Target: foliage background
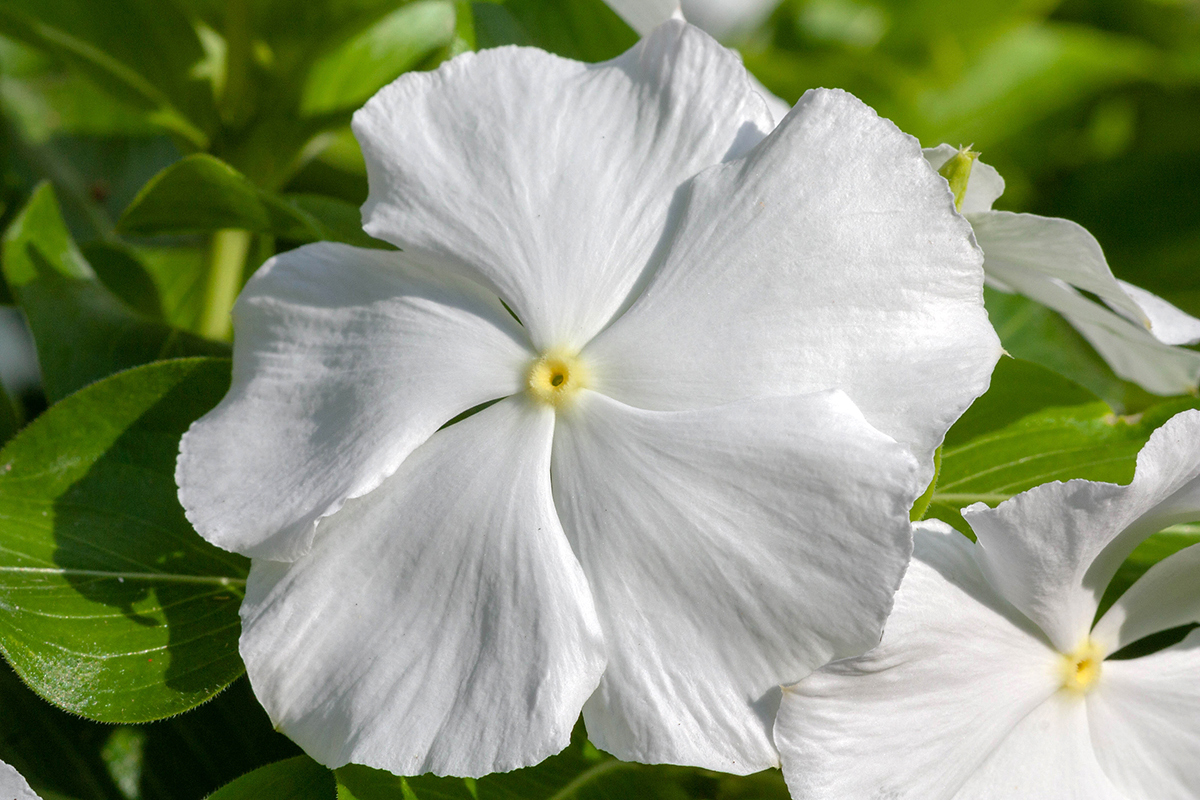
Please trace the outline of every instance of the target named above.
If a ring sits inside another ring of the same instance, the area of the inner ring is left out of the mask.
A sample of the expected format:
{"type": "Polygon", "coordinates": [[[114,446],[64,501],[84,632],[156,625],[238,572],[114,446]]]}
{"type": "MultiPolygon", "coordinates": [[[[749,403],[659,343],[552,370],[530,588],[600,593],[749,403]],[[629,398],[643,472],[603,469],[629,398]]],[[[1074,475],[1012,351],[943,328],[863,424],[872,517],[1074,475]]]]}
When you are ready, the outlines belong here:
{"type": "MultiPolygon", "coordinates": [[[[0,9],[0,230],[6,231],[0,304],[0,439],[4,440],[74,391],[120,370],[167,357],[227,354],[224,314],[241,282],[270,254],[322,237],[370,245],[357,226],[357,207],[366,197],[365,170],[347,126],[350,113],[378,88],[408,69],[429,69],[464,49],[531,43],[576,59],[601,60],[621,52],[637,37],[597,0],[507,0],[500,2],[365,0],[2,0],[0,9]],[[30,360],[35,337],[40,365],[30,360]]],[[[763,83],[790,102],[814,86],[845,87],[928,145],[972,144],[1008,181],[998,208],[1072,218],[1097,236],[1115,273],[1200,316],[1200,2],[1195,0],[786,0],[760,28],[731,40],[763,83]]],[[[948,437],[942,486],[929,512],[962,525],[956,509],[981,496],[996,498],[1054,477],[1129,478],[1133,456],[1153,428],[1195,399],[1157,399],[1116,378],[1061,318],[1029,301],[988,292],[988,308],[1009,352],[1029,363],[1004,361],[990,393],[948,437]],[[1040,470],[1022,462],[1030,452],[1046,454],[1040,470]],[[1009,464],[1006,481],[980,475],[1009,464]]],[[[242,678],[204,705],[177,716],[146,723],[39,698],[6,663],[0,663],[0,758],[18,767],[49,798],[200,798],[243,773],[300,753],[270,726],[242,678]]],[[[568,754],[513,783],[400,783],[354,770],[338,773],[340,797],[786,797],[777,772],[736,780],[697,771],[615,765],[589,746],[580,734],[568,754]]],[[[85,447],[99,423],[82,400],[70,412],[79,441],[28,428],[0,461],[53,459],[63,447],[85,447]]],[[[333,797],[334,782],[320,777],[290,788],[268,782],[312,768],[301,759],[226,796],[333,797]]],[[[1126,567],[1122,582],[1196,536],[1189,528],[1146,544],[1126,567]]],[[[16,501],[31,505],[10,483],[0,482],[0,546],[20,538],[16,501]]],[[[152,591],[132,601],[169,629],[164,600],[152,591]]],[[[171,505],[169,490],[153,502],[133,490],[108,502],[171,505]]],[[[28,587],[0,582],[0,612],[28,587]]]]}

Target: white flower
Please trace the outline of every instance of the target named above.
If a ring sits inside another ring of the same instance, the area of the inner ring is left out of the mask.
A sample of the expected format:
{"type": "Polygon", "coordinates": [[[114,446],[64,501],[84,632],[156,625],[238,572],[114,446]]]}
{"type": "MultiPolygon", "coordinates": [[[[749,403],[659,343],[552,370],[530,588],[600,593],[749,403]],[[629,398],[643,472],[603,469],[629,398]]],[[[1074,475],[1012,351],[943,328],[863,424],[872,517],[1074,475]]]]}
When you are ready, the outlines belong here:
{"type": "Polygon", "coordinates": [[[792,797],[991,800],[1050,798],[1057,800],[1182,800],[1200,795],[1200,629],[1172,647],[1139,658],[1114,660],[1108,656],[1149,634],[1200,621],[1200,545],[1190,546],[1155,565],[1093,625],[1100,598],[1119,566],[1141,541],[1167,526],[1200,518],[1200,411],[1186,411],[1157,430],[1139,455],[1135,479],[1127,486],[1078,480],[1042,485],[991,508],[977,503],[962,512],[979,538],[976,545],[938,521],[917,525],[914,556],[879,647],[861,657],[831,664],[785,691],[775,731],[792,797]]]}
{"type": "Polygon", "coordinates": [[[981,258],[944,187],[912,139],[844,92],[811,92],[777,130],[737,58],[694,27],[671,21],[617,60],[592,66],[517,47],[460,56],[433,72],[406,74],[367,103],[353,121],[369,167],[366,230],[403,248],[399,254],[318,243],[274,258],[248,284],[236,307],[233,385],[226,399],[183,438],[177,476],[187,517],[210,542],[254,556],[242,617],[241,651],[254,689],[276,724],[323,764],[362,763],[401,772],[476,775],[533,763],[564,747],[581,707],[593,742],[626,760],[685,762],[744,774],[778,763],[769,732],[779,685],[875,643],[911,547],[906,510],[930,477],[932,452],[953,420],[983,390],[1000,349],[981,304],[981,258]],[[439,431],[455,415],[494,400],[492,405],[439,431]]]}
{"type": "MultiPolygon", "coordinates": [[[[1137,383],[1148,391],[1163,395],[1194,393],[1200,380],[1200,353],[1173,346],[1200,343],[1200,321],[1153,294],[1114,277],[1095,238],[1079,224],[1062,219],[992,210],[992,205],[1003,192],[1004,182],[995,169],[981,162],[966,161],[969,179],[961,206],[984,253],[987,284],[1001,291],[1021,293],[1057,311],[1084,336],[1120,377],[1137,383]],[[1090,292],[1102,300],[1107,307],[1088,299],[1079,290],[1090,292]]],[[[924,151],[932,166],[940,168],[960,151],[944,144],[924,151]]]]}
{"type": "Polygon", "coordinates": [[[12,767],[0,760],[0,800],[42,800],[32,790],[23,777],[12,767]]]}

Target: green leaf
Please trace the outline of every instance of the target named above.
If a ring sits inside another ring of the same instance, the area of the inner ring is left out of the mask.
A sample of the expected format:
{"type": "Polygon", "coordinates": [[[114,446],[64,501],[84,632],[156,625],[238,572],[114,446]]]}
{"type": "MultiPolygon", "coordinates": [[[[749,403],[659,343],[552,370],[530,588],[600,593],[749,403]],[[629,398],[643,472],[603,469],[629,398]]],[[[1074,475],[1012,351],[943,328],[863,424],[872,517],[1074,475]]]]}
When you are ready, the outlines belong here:
{"type": "Polygon", "coordinates": [[[343,200],[315,195],[279,195],[260,189],[234,168],[209,154],[195,154],[169,166],[149,181],[126,210],[118,225],[120,231],[130,234],[150,235],[207,232],[223,229],[243,229],[301,242],[324,240],[340,241],[361,246],[390,247],[363,234],[359,210],[343,200]]]}
{"type": "Polygon", "coordinates": [[[81,251],[103,285],[132,309],[152,319],[161,319],[163,315],[162,302],[155,282],[132,249],[122,245],[94,241],[84,246],[81,251]]]}
{"type": "Polygon", "coordinates": [[[228,355],[228,346],[198,337],[141,315],[117,299],[99,281],[64,225],[53,190],[45,183],[35,190],[27,205],[5,234],[3,271],[8,283],[24,310],[35,340],[46,395],[52,403],[99,379],[132,366],[166,358],[195,355],[228,355]]]}
{"type": "Polygon", "coordinates": [[[46,50],[64,60],[116,97],[151,111],[151,119],[161,127],[179,135],[198,148],[208,145],[205,128],[215,118],[210,85],[191,77],[191,67],[202,59],[203,52],[192,25],[173,4],[147,0],[108,0],[102,4],[90,0],[8,0],[0,9],[0,32],[46,50]]]}
{"type": "Polygon", "coordinates": [[[306,756],[301,756],[265,766],[239,778],[209,796],[209,800],[259,800],[266,798],[273,800],[337,800],[337,788],[333,773],[306,756]]]}
{"type": "Polygon", "coordinates": [[[7,441],[20,429],[20,419],[17,413],[17,409],[2,384],[0,384],[0,445],[7,441]]]}
{"type": "Polygon", "coordinates": [[[1200,400],[1185,399],[1165,402],[1133,416],[1118,416],[1103,402],[1041,410],[952,447],[944,447],[940,479],[926,517],[938,517],[964,532],[969,530],[958,510],[977,501],[993,506],[1018,493],[1047,482],[1077,478],[1125,484],[1132,479],[1138,453],[1153,431],[1175,414],[1186,409],[1200,407],[1200,400]]]}
{"type": "Polygon", "coordinates": [[[1078,384],[1038,364],[1010,357],[1002,357],[994,369],[988,391],[981,395],[949,430],[944,441],[944,447],[956,447],[987,432],[1000,429],[1034,412],[1053,407],[1073,406],[1097,402],[1099,398],[1078,384]]]}
{"type": "Polygon", "coordinates": [[[510,44],[533,45],[565,57],[588,62],[597,62],[614,58],[637,43],[638,36],[621,18],[600,0],[508,0],[502,6],[488,3],[473,3],[477,47],[482,48],[510,44]]]}
{"type": "Polygon", "coordinates": [[[717,781],[711,774],[694,769],[619,761],[599,751],[588,742],[581,724],[576,727],[571,744],[562,752],[533,767],[488,775],[477,780],[431,776],[403,777],[357,765],[349,765],[336,770],[339,787],[338,800],[626,800],[631,797],[652,800],[687,800],[690,795],[684,785],[699,785],[708,791],[698,796],[711,797],[717,781]]]}
{"type": "Polygon", "coordinates": [[[989,316],[1006,350],[1016,358],[1035,363],[1059,374],[1087,389],[1119,412],[1139,409],[1158,400],[1134,384],[1121,380],[1084,338],[1059,315],[1043,305],[1017,294],[1009,294],[985,288],[985,301],[989,316]]]}
{"type": "Polygon", "coordinates": [[[43,697],[62,708],[99,721],[134,722],[165,717],[189,709],[214,695],[244,671],[237,652],[238,610],[248,568],[248,560],[208,545],[188,525],[176,496],[174,465],[180,436],[193,421],[215,405],[228,389],[229,361],[217,359],[183,359],[136,368],[92,385],[45,411],[0,452],[0,634],[0,649],[22,678],[43,697]]]}
{"type": "Polygon", "coordinates": [[[301,113],[308,115],[324,114],[358,107],[377,91],[404,72],[416,66],[427,56],[450,43],[454,37],[456,17],[454,5],[446,0],[418,0],[395,10],[314,63],[305,82],[301,102],[301,113]]]}

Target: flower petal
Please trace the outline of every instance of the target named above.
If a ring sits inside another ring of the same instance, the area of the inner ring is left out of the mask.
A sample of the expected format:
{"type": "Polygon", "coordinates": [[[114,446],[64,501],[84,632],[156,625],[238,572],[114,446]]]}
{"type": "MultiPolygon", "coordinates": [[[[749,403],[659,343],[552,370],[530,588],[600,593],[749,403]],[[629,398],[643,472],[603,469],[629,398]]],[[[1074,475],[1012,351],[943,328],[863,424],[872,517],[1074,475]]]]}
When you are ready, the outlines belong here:
{"type": "MultiPolygon", "coordinates": [[[[976,160],[973,165],[964,196],[961,211],[965,214],[976,212],[991,211],[993,203],[1003,194],[1005,183],[999,172],[986,163],[976,160]]],[[[923,149],[923,154],[935,170],[939,169],[953,156],[958,153],[959,149],[948,144],[942,144],[936,147],[923,149]]]]}
{"type": "Polygon", "coordinates": [[[932,452],[949,426],[986,385],[1001,348],[981,304],[982,270],[965,221],[956,215],[945,182],[930,169],[915,142],[850,94],[818,89],[807,93],[773,133],[745,159],[709,170],[694,179],[680,227],[664,265],[635,304],[584,351],[595,366],[599,390],[633,406],[665,410],[702,407],[748,397],[794,395],[834,388],[844,390],[875,427],[913,449],[929,474],[932,452]]]}
{"type": "Polygon", "coordinates": [[[371,193],[363,209],[365,230],[414,255],[474,278],[498,293],[525,323],[538,350],[581,347],[625,305],[641,278],[662,256],[655,254],[672,225],[672,203],[679,185],[703,168],[747,152],[772,126],[770,114],[750,84],[740,59],[702,32],[679,21],[668,21],[618,59],[591,66],[529,48],[504,48],[464,54],[433,72],[411,72],[384,88],[355,115],[354,128],[366,158],[371,193]]]}
{"type": "Polygon", "coordinates": [[[841,392],[752,401],[699,411],[657,412],[632,408],[597,393],[585,392],[573,412],[559,417],[552,468],[555,502],[593,590],[608,646],[608,670],[584,710],[589,735],[597,745],[626,760],[691,764],[743,775],[778,763],[769,733],[779,684],[795,680],[830,659],[863,651],[876,641],[910,552],[907,509],[918,492],[911,455],[868,425],[841,392]]]}
{"type": "Polygon", "coordinates": [[[1200,543],[1186,548],[1155,564],[1114,603],[1092,630],[1092,638],[1107,653],[1112,653],[1150,634],[1195,622],[1200,622],[1200,543]]]}
{"type": "Polygon", "coordinates": [[[256,694],[278,727],[316,759],[333,768],[351,761],[410,775],[428,772],[473,776],[534,764],[565,746],[585,700],[595,688],[604,666],[602,638],[586,580],[554,513],[548,478],[554,412],[511,397],[437,434],[411,456],[394,476],[366,497],[351,502],[323,524],[310,554],[290,564],[254,560],[243,606],[241,652],[256,694]]]}
{"type": "MultiPolygon", "coordinates": [[[[970,541],[941,522],[929,521],[914,526],[915,551],[879,646],[862,656],[831,664],[785,690],[774,731],[792,796],[812,799],[881,798],[934,800],[959,796],[958,790],[991,751],[1032,711],[1059,688],[1051,666],[1056,656],[1037,630],[989,586],[973,560],[970,541]]],[[[1012,794],[1004,800],[1036,795],[1012,794]]]]}
{"type": "Polygon", "coordinates": [[[1192,800],[1200,795],[1200,690],[1200,630],[1196,630],[1177,645],[1141,658],[1104,662],[1101,679],[1087,700],[1089,722],[1097,758],[1110,779],[1130,797],[1154,798],[1158,800],[1192,800]]]}
{"type": "Polygon", "coordinates": [[[257,557],[291,561],[311,546],[316,521],[336,511],[346,499],[367,493],[396,469],[409,453],[446,421],[475,405],[521,391],[524,371],[532,353],[520,329],[495,298],[462,279],[435,277],[412,267],[402,254],[321,243],[286,252],[266,263],[245,287],[234,311],[236,337],[232,387],[220,405],[194,424],[183,438],[176,476],[187,517],[205,538],[221,547],[257,557]]]}
{"type": "Polygon", "coordinates": [[[1086,229],[1070,220],[999,211],[988,211],[967,215],[985,257],[984,270],[1007,286],[1013,286],[1034,299],[1057,310],[1055,292],[1044,295],[1038,289],[1050,279],[1057,279],[1098,296],[1126,318],[1148,329],[1151,320],[1125,291],[1113,275],[1096,240],[1086,229]]]}
{"type": "Polygon", "coordinates": [[[1153,433],[1139,454],[1134,480],[1126,486],[1080,480],[1044,484],[1013,497],[991,510],[979,502],[961,512],[978,537],[977,559],[994,587],[1041,628],[1061,652],[1072,652],[1089,632],[1100,598],[1119,566],[1141,541],[1165,527],[1196,518],[1200,509],[1200,411],[1190,410],[1177,415],[1153,433]]]}
{"type": "Polygon", "coordinates": [[[4,800],[40,800],[23,777],[12,767],[0,760],[0,797],[4,800]]]}
{"type": "Polygon", "coordinates": [[[1114,785],[1099,764],[1088,729],[1088,707],[1082,699],[1064,690],[1054,695],[1019,722],[1000,746],[995,749],[955,796],[956,800],[1010,800],[1030,798],[1052,798],[1056,800],[1131,800],[1114,785]]]}
{"type": "Polygon", "coordinates": [[[1117,284],[1134,300],[1151,322],[1151,333],[1161,342],[1172,345],[1188,345],[1200,342],[1200,320],[1184,312],[1165,300],[1146,290],[1118,279],[1117,284]]]}

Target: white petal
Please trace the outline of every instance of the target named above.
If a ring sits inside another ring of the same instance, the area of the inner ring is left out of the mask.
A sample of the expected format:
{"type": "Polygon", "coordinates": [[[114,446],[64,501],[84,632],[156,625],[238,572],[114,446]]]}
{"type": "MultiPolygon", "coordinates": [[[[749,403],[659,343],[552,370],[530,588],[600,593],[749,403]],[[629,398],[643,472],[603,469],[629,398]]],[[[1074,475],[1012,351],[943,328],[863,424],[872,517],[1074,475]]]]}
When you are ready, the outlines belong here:
{"type": "Polygon", "coordinates": [[[23,777],[12,767],[0,760],[0,797],[4,800],[42,800],[32,790],[23,777]]]}
{"type": "Polygon", "coordinates": [[[818,90],[807,93],[773,133],[745,159],[707,171],[695,179],[668,259],[633,307],[587,347],[603,392],[634,406],[662,409],[694,408],[753,396],[801,394],[833,388],[844,390],[874,426],[912,449],[926,462],[948,427],[986,386],[1001,349],[981,304],[982,270],[965,221],[956,215],[944,181],[931,170],[914,141],[846,92],[818,90]]]}
{"type": "Polygon", "coordinates": [[[1130,797],[1164,800],[1193,800],[1200,795],[1200,670],[1200,629],[1175,646],[1141,658],[1105,662],[1099,682],[1087,698],[1089,722],[1097,758],[1112,781],[1130,797]]]}
{"type": "MultiPolygon", "coordinates": [[[[878,647],[863,656],[831,664],[784,691],[774,733],[792,796],[814,800],[861,798],[932,800],[952,797],[992,750],[1032,711],[1059,688],[1051,667],[1057,657],[1037,630],[989,586],[972,558],[970,541],[940,522],[918,523],[914,532],[915,552],[878,647]]],[[[1007,800],[1037,795],[1005,795],[1007,800]]]]}
{"type": "Polygon", "coordinates": [[[1200,320],[1182,311],[1170,303],[1154,294],[1134,285],[1118,280],[1117,284],[1134,300],[1151,322],[1151,333],[1161,342],[1173,345],[1188,345],[1200,342],[1200,320]]]}
{"type": "Polygon", "coordinates": [[[1177,415],[1154,432],[1138,456],[1135,477],[1129,486],[1077,480],[1044,484],[1013,497],[991,510],[979,502],[961,512],[978,537],[977,558],[993,586],[1045,632],[1060,652],[1072,652],[1090,631],[1099,600],[1119,566],[1141,541],[1165,527],[1200,517],[1200,411],[1190,410],[1177,415]]]}
{"type": "MultiPolygon", "coordinates": [[[[996,169],[977,159],[973,164],[961,210],[964,214],[991,210],[994,203],[1003,193],[1006,184],[996,169]]],[[[933,148],[925,148],[922,152],[935,170],[939,169],[954,155],[958,152],[958,148],[945,143],[933,148]]]]}
{"type": "MultiPolygon", "coordinates": [[[[1155,564],[1115,602],[1093,629],[1092,637],[1108,654],[1151,634],[1195,622],[1200,624],[1200,543],[1186,548],[1155,564]]],[[[1196,513],[1200,519],[1200,508],[1196,513]]]]}
{"type": "Polygon", "coordinates": [[[680,5],[679,0],[605,0],[606,4],[611,8],[640,35],[647,35],[659,25],[671,18],[681,18],[680,5]]]}
{"type": "Polygon", "coordinates": [[[1015,278],[1025,278],[1023,293],[1057,310],[1054,301],[1056,293],[1044,298],[1035,289],[1051,277],[1097,295],[1125,317],[1148,328],[1150,320],[1114,277],[1095,238],[1084,228],[1069,220],[998,211],[967,214],[985,258],[984,270],[1009,286],[1017,286],[1015,278]],[[1029,278],[1043,278],[1039,283],[1029,278]]]}
{"type": "Polygon", "coordinates": [[[291,561],[309,549],[317,520],[336,511],[346,499],[367,493],[397,468],[410,452],[446,421],[475,405],[520,391],[531,351],[521,330],[496,299],[465,280],[432,276],[412,267],[401,254],[319,242],[272,258],[247,284],[234,310],[235,340],[232,388],[222,402],[184,435],[176,475],[188,519],[211,543],[257,557],[291,561]]]}
{"type": "Polygon", "coordinates": [[[434,72],[410,72],[377,94],[355,116],[353,125],[366,159],[371,194],[363,208],[365,229],[414,255],[457,270],[493,288],[526,325],[537,348],[579,348],[625,305],[642,275],[653,268],[672,223],[672,203],[679,185],[703,168],[747,152],[773,125],[763,101],[750,85],[740,59],[698,29],[670,20],[617,59],[596,66],[570,61],[530,48],[502,48],[460,55],[434,72]]]}
{"type": "Polygon", "coordinates": [[[278,727],[316,759],[333,768],[351,761],[411,775],[427,772],[474,776],[533,764],[565,747],[585,699],[593,692],[604,666],[603,643],[587,583],[553,510],[549,468],[554,413],[530,406],[523,398],[509,398],[431,437],[386,483],[324,522],[310,554],[291,564],[254,560],[242,613],[241,650],[254,690],[278,727]]]}
{"type": "Polygon", "coordinates": [[[906,509],[916,494],[913,459],[895,443],[869,427],[842,393],[751,401],[695,412],[640,411],[590,391],[582,397],[577,412],[560,417],[554,442],[553,481],[556,504],[592,588],[608,645],[608,669],[584,712],[590,738],[624,760],[681,763],[746,774],[778,763],[769,732],[780,683],[794,681],[831,658],[861,652],[876,642],[911,547],[906,509]]]}
{"type": "Polygon", "coordinates": [[[1025,717],[954,796],[956,800],[1132,800],[1129,796],[1117,788],[1101,768],[1089,734],[1087,706],[1082,699],[1064,690],[1056,694],[1025,717]]]}

